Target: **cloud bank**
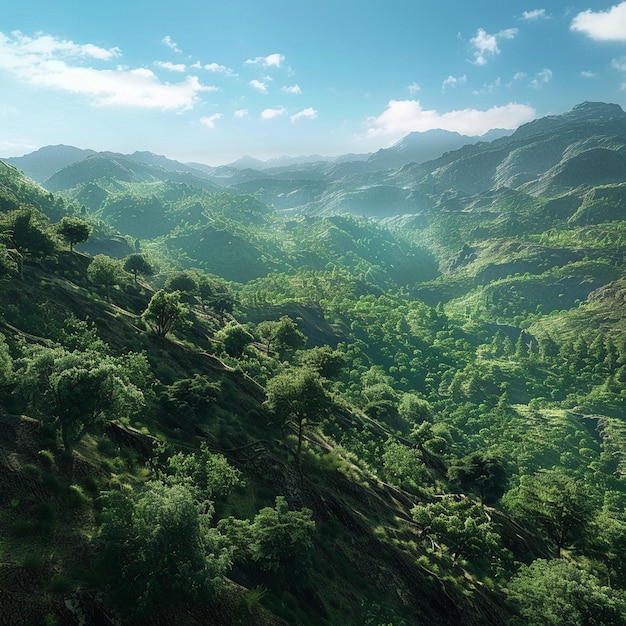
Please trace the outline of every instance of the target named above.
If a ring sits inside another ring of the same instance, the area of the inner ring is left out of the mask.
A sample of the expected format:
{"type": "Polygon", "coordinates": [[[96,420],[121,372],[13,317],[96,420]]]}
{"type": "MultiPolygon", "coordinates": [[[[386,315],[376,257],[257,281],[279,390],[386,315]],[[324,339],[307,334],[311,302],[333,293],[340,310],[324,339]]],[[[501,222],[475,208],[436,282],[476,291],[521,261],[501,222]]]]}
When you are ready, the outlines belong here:
{"type": "MultiPolygon", "coordinates": [[[[202,91],[215,91],[215,87],[202,85],[196,76],[187,76],[183,81],[176,83],[162,82],[151,70],[144,68],[130,69],[118,66],[111,69],[90,66],[95,62],[108,62],[122,55],[119,48],[106,49],[90,44],[80,44],[42,34],[32,38],[15,31],[8,36],[0,32],[0,68],[22,82],[35,86],[55,89],[87,96],[95,106],[111,106],[171,110],[186,110],[192,108],[202,91]]],[[[180,71],[175,64],[161,63],[160,66],[173,71],[180,71]]]]}
{"type": "Polygon", "coordinates": [[[367,120],[368,126],[367,137],[388,136],[392,137],[405,135],[414,131],[425,131],[433,129],[442,129],[457,132],[468,135],[481,135],[491,129],[496,128],[512,129],[535,118],[537,113],[531,106],[514,103],[510,103],[504,106],[494,107],[487,110],[466,109],[441,113],[435,110],[425,110],[417,100],[391,100],[382,114],[377,117],[372,117],[367,120]]]}

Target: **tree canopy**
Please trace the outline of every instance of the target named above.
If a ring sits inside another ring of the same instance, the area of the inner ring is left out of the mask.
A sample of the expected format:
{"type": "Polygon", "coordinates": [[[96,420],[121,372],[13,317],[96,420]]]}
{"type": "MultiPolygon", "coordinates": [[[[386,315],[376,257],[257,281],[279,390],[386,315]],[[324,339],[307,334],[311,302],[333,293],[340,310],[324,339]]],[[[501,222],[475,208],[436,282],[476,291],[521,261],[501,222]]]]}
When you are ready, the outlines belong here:
{"type": "Polygon", "coordinates": [[[144,394],[131,380],[132,373],[127,358],[104,355],[95,351],[72,351],[60,347],[35,349],[21,361],[18,378],[21,390],[35,414],[52,423],[60,431],[66,455],[71,456],[75,445],[89,432],[99,428],[108,420],[137,414],[144,405],[144,394]]]}
{"type": "Polygon", "coordinates": [[[73,246],[78,243],[82,243],[88,239],[92,231],[91,225],[83,219],[75,216],[64,216],[56,226],[56,229],[59,234],[70,246],[70,251],[73,251],[73,246]]]}
{"type": "Polygon", "coordinates": [[[126,257],[123,266],[123,270],[133,275],[135,284],[137,284],[137,279],[138,275],[149,276],[153,274],[154,270],[153,266],[147,261],[143,254],[134,253],[126,257]]]}
{"type": "Polygon", "coordinates": [[[229,551],[224,548],[217,532],[210,528],[211,515],[203,511],[204,507],[196,503],[187,487],[181,484],[167,485],[156,481],[148,484],[144,490],[134,493],[130,490],[112,491],[105,494],[101,525],[96,540],[100,569],[117,607],[126,616],[143,621],[158,610],[174,608],[185,602],[204,600],[218,588],[230,564],[229,551]]]}
{"type": "Polygon", "coordinates": [[[267,385],[267,398],[265,404],[271,413],[273,421],[283,430],[290,425],[295,425],[297,434],[297,448],[293,451],[295,459],[299,461],[304,433],[304,425],[319,423],[329,412],[331,405],[331,399],[323,384],[322,380],[318,373],[308,368],[289,369],[271,379],[267,385]]]}
{"type": "Polygon", "coordinates": [[[150,325],[158,336],[164,337],[170,332],[176,329],[184,327],[187,323],[188,307],[180,301],[180,292],[176,291],[170,293],[164,290],[159,290],[152,297],[147,308],[143,314],[144,321],[150,325]]]}

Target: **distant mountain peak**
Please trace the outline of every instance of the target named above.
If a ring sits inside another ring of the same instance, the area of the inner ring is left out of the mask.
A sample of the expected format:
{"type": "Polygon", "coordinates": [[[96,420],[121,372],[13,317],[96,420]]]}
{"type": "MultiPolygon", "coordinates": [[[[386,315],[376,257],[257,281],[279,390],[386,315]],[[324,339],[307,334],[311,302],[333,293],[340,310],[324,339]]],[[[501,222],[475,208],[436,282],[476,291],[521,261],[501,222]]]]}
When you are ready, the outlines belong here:
{"type": "Polygon", "coordinates": [[[582,114],[587,114],[591,113],[598,114],[603,114],[607,116],[620,118],[626,116],[626,114],[620,105],[613,103],[596,102],[590,101],[586,101],[576,105],[572,108],[571,113],[582,114]]]}

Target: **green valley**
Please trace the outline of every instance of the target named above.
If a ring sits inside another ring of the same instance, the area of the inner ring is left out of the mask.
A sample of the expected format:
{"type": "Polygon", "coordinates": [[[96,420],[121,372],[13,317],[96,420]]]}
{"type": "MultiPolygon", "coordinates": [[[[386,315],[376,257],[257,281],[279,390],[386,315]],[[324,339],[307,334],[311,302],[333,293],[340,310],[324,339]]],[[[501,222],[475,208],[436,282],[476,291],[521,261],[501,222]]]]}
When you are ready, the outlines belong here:
{"type": "Polygon", "coordinates": [[[491,140],[450,146],[417,162],[411,136],[398,148],[355,160],[296,163],[261,169],[184,164],[144,152],[125,155],[55,146],[0,166],[0,624],[268,624],[386,626],[432,625],[617,624],[626,623],[626,246],[626,113],[617,105],[586,102],[563,115],[540,119],[491,140]]]}

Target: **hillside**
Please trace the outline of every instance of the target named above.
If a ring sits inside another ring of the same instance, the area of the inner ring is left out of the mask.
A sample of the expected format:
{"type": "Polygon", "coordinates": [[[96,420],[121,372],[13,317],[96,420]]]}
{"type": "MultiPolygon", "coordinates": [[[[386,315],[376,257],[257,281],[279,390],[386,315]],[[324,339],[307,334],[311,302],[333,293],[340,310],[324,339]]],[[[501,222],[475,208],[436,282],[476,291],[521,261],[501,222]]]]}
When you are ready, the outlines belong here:
{"type": "Polygon", "coordinates": [[[460,148],[431,161],[371,172],[364,163],[302,163],[256,172],[223,168],[222,184],[148,156],[91,155],[53,174],[48,192],[10,165],[0,165],[0,476],[0,525],[8,531],[0,543],[0,623],[164,624],[526,624],[547,623],[557,602],[579,623],[618,624],[626,621],[626,564],[623,556],[626,444],[625,224],[622,213],[625,114],[618,106],[585,102],[566,114],[532,122],[509,136],[460,148]]]}

